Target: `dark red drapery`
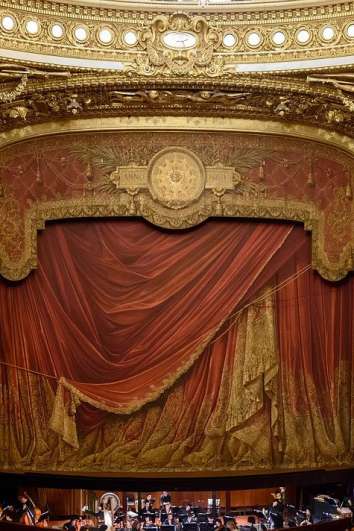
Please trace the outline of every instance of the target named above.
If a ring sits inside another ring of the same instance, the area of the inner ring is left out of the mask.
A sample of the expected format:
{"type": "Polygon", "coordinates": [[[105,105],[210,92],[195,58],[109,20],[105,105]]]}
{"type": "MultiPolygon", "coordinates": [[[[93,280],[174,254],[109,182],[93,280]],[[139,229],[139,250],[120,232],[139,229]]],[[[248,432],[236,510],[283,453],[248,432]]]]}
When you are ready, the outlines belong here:
{"type": "MultiPolygon", "coordinates": [[[[144,428],[131,429],[135,422],[140,425],[133,415],[125,415],[126,421],[119,420],[119,447],[115,449],[117,435],[104,435],[102,452],[111,444],[113,455],[135,460],[143,447],[141,459],[160,467],[183,462],[190,466],[203,467],[211,459],[229,460],[230,466],[246,459],[247,448],[252,448],[252,459],[260,458],[260,466],[272,459],[288,463],[345,462],[350,448],[354,448],[354,427],[351,394],[354,388],[353,353],[353,315],[354,283],[352,277],[337,285],[326,282],[313,271],[302,272],[310,262],[309,237],[300,226],[279,223],[215,221],[185,232],[161,231],[141,221],[103,221],[63,223],[49,226],[40,238],[39,270],[17,285],[0,282],[1,359],[8,363],[62,378],[67,400],[78,397],[84,405],[79,409],[78,422],[82,439],[102,425],[103,410],[130,413],[159,396],[194,364],[184,379],[159,403],[160,413],[155,417],[147,407],[144,428]],[[239,321],[234,319],[235,312],[257,298],[266,288],[275,286],[298,273],[302,273],[278,291],[272,303],[269,297],[239,321]],[[268,309],[271,303],[278,347],[271,341],[264,355],[261,342],[272,338],[257,327],[257,321],[268,309]],[[135,453],[126,457],[133,446],[135,453]],[[178,408],[170,407],[177,400],[178,408]]],[[[21,421],[28,432],[34,425],[30,410],[37,402],[38,390],[22,393],[24,381],[19,379],[17,392],[10,392],[8,417],[22,420],[15,425],[12,441],[18,455],[27,455],[30,442],[21,430],[21,421]]],[[[75,436],[65,426],[60,432],[72,446],[78,446],[75,436]]],[[[82,449],[87,460],[93,449],[87,446],[82,449]]]]}
{"type": "Polygon", "coordinates": [[[269,280],[286,256],[303,243],[302,228],[284,224],[212,222],[196,229],[180,233],[163,232],[138,221],[89,223],[80,222],[50,226],[51,236],[41,248],[39,259],[40,270],[19,286],[11,288],[2,285],[2,348],[12,362],[64,378],[67,386],[73,385],[84,401],[117,412],[130,412],[157,396],[188,369],[232,312],[269,280]]]}

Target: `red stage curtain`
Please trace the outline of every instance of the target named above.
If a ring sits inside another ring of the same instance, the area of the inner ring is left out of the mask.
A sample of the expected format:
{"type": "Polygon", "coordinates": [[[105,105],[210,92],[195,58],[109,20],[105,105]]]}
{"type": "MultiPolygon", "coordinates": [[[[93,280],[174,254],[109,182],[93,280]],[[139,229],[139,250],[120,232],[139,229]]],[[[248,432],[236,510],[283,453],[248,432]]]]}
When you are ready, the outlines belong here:
{"type": "MultiPolygon", "coordinates": [[[[353,275],[340,283],[330,283],[312,271],[308,271],[286,286],[277,294],[276,303],[279,350],[281,358],[280,371],[284,417],[284,430],[294,433],[301,431],[308,432],[307,445],[301,444],[297,437],[288,437],[287,442],[287,454],[294,459],[315,460],[320,454],[324,458],[343,458],[349,455],[349,448],[354,442],[354,410],[352,398],[354,391],[354,281],[353,275]]],[[[294,274],[306,263],[305,255],[297,254],[296,259],[291,258],[278,276],[277,281],[294,274]]]]}
{"type": "Polygon", "coordinates": [[[5,352],[12,352],[12,362],[65,378],[64,385],[77,392],[81,400],[114,412],[131,412],[158,396],[189,368],[224,322],[243,300],[255,291],[265,273],[272,274],[278,266],[278,260],[273,259],[277,252],[294,249],[301,241],[300,230],[286,224],[211,222],[194,230],[177,233],[161,231],[139,221],[102,222],[89,223],[79,222],[56,225],[50,228],[51,236],[39,256],[40,274],[35,274],[20,285],[11,289],[2,285],[1,301],[3,320],[2,346],[5,352]]]}
{"type": "MultiPolygon", "coordinates": [[[[19,284],[0,282],[0,336],[1,360],[65,379],[61,389],[67,402],[56,405],[70,412],[68,423],[57,429],[63,439],[78,450],[65,448],[65,465],[68,470],[180,470],[203,470],[229,466],[231,471],[243,467],[262,469],[272,467],[319,466],[347,463],[354,448],[354,414],[353,326],[354,277],[337,284],[327,282],[310,270],[256,304],[257,297],[310,264],[310,236],[298,225],[257,222],[211,221],[186,232],[161,231],[141,221],[100,220],[51,224],[40,237],[39,270],[19,284]],[[160,399],[132,414],[109,415],[101,410],[132,411],[147,403],[156,394],[160,399]],[[82,401],[77,417],[80,446],[74,429],[77,392],[82,401]],[[231,315],[250,301],[254,303],[236,321],[231,315]],[[196,360],[191,369],[177,382],[177,378],[196,360]],[[173,386],[164,394],[165,386],[173,386]]],[[[55,434],[48,429],[54,394],[46,379],[13,370],[3,371],[0,398],[6,404],[0,429],[0,439],[6,441],[8,456],[0,457],[12,466],[31,460],[39,467],[62,469],[63,451],[55,434]]]]}

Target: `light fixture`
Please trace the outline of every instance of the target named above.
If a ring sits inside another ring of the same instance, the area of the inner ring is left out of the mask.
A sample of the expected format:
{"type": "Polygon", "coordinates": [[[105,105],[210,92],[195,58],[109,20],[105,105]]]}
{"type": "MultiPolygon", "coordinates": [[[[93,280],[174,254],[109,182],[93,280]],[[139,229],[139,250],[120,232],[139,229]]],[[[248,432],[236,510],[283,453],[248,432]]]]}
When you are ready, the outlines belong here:
{"type": "Polygon", "coordinates": [[[322,28],[321,32],[321,36],[323,40],[327,41],[331,41],[335,36],[335,31],[333,27],[331,26],[326,26],[322,28]]]}
{"type": "Polygon", "coordinates": [[[231,48],[236,45],[237,39],[235,35],[236,34],[231,33],[226,33],[223,38],[223,45],[228,48],[231,48]]]}
{"type": "Polygon", "coordinates": [[[137,33],[136,32],[132,30],[129,30],[124,33],[123,38],[124,43],[129,46],[133,46],[137,43],[138,39],[137,33]]]}
{"type": "Polygon", "coordinates": [[[299,29],[296,35],[296,39],[299,44],[305,44],[308,42],[309,42],[311,36],[309,31],[306,29],[299,29]]]}
{"type": "Polygon", "coordinates": [[[51,26],[50,31],[53,38],[57,39],[61,39],[64,35],[64,29],[62,25],[58,23],[56,23],[51,26]]]}
{"type": "Polygon", "coordinates": [[[40,29],[40,25],[38,21],[34,19],[28,19],[25,24],[25,28],[28,34],[32,35],[36,35],[39,33],[40,29]]]}
{"type": "Polygon", "coordinates": [[[103,44],[107,45],[109,44],[113,41],[114,35],[113,31],[109,28],[108,27],[104,27],[100,29],[98,35],[99,41],[103,44]]]}
{"type": "Polygon", "coordinates": [[[248,33],[246,40],[247,40],[247,44],[252,47],[257,47],[261,44],[262,38],[259,32],[255,31],[250,31],[252,32],[248,33]]]}
{"type": "Polygon", "coordinates": [[[81,42],[85,42],[88,38],[89,34],[88,29],[87,29],[83,26],[77,26],[74,30],[74,35],[77,41],[81,42]]]}
{"type": "Polygon", "coordinates": [[[352,23],[348,25],[346,29],[346,33],[347,37],[352,38],[354,38],[354,23],[352,23]]]}
{"type": "Polygon", "coordinates": [[[284,32],[282,31],[276,31],[272,34],[271,39],[274,45],[278,46],[282,46],[285,42],[286,40],[286,36],[284,32]]]}
{"type": "Polygon", "coordinates": [[[10,32],[14,30],[16,26],[16,22],[14,18],[10,15],[6,15],[2,17],[1,21],[1,25],[4,30],[10,32]]]}

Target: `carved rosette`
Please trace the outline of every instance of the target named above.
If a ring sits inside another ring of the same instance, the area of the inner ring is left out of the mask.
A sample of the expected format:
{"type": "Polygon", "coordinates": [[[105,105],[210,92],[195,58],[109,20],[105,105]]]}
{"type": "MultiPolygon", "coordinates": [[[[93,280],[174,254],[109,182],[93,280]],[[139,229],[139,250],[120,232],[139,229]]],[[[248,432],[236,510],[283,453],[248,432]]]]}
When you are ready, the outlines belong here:
{"type": "Polygon", "coordinates": [[[181,148],[167,148],[159,153],[152,159],[148,168],[148,184],[151,195],[155,200],[168,207],[174,209],[180,209],[198,200],[205,188],[206,178],[204,166],[197,156],[188,150],[181,148]]]}

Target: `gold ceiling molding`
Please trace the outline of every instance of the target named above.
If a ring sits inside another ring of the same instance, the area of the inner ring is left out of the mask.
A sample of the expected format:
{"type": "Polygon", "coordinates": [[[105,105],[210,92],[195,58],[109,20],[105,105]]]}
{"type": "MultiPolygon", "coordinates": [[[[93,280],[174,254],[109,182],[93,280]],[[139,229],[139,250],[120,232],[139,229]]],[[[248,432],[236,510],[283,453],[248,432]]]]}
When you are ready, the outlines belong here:
{"type": "MultiPolygon", "coordinates": [[[[109,60],[121,63],[126,71],[132,70],[146,76],[150,72],[136,66],[151,61],[153,52],[157,56],[170,55],[171,47],[161,34],[172,31],[178,17],[184,17],[184,35],[189,40],[187,45],[173,45],[184,64],[193,53],[204,54],[209,49],[210,39],[204,40],[204,36],[208,33],[212,36],[211,60],[223,65],[229,71],[233,69],[229,66],[244,62],[267,62],[354,55],[354,6],[351,2],[309,7],[287,8],[273,10],[269,9],[253,12],[248,10],[213,13],[203,11],[199,13],[180,13],[148,12],[143,9],[129,10],[101,9],[89,6],[39,1],[35,5],[29,0],[25,0],[20,6],[16,1],[0,0],[0,48],[25,52],[86,59],[109,60]],[[149,54],[149,42],[153,51],[149,54]]],[[[185,76],[185,71],[177,74],[185,76]]]]}
{"type": "MultiPolygon", "coordinates": [[[[121,131],[131,145],[130,135],[134,132],[159,132],[159,136],[173,132],[176,138],[183,132],[190,134],[209,132],[214,135],[218,131],[226,134],[245,133],[253,137],[257,134],[305,140],[303,146],[315,160],[324,156],[316,153],[316,148],[326,144],[344,170],[340,182],[334,185],[332,200],[326,210],[321,207],[321,199],[315,199],[317,190],[313,175],[313,159],[305,159],[300,171],[306,176],[300,196],[289,195],[286,191],[273,195],[264,178],[265,156],[261,148],[252,158],[252,165],[258,167],[256,181],[239,172],[237,159],[232,167],[217,158],[208,167],[196,153],[194,139],[189,150],[173,145],[151,156],[148,163],[116,164],[110,172],[97,180],[92,173],[92,147],[85,157],[83,180],[75,197],[60,196],[52,201],[42,197],[35,200],[20,214],[21,206],[11,192],[11,180],[2,186],[0,202],[0,214],[6,237],[18,242],[24,239],[23,247],[12,256],[3,247],[0,253],[0,270],[2,275],[11,280],[23,279],[37,264],[37,231],[45,228],[46,221],[72,218],[140,216],[156,225],[171,229],[182,229],[196,225],[211,217],[271,219],[301,222],[312,234],[312,265],[324,277],[330,280],[339,280],[354,268],[354,246],[353,171],[354,139],[313,127],[254,120],[170,116],[166,117],[131,117],[77,120],[38,125],[0,135],[0,149],[23,140],[41,138],[40,146],[44,145],[46,137],[60,133],[114,132],[121,131]]],[[[326,176],[317,176],[317,184],[331,183],[333,178],[337,179],[336,170],[326,176]]],[[[41,188],[42,178],[38,168],[35,186],[41,188]]],[[[133,152],[140,156],[139,144],[131,144],[133,152]]],[[[105,155],[103,151],[99,158],[103,164],[105,155]]],[[[281,164],[286,168],[288,163],[284,160],[281,164]]],[[[2,173],[6,178],[6,166],[2,173]]],[[[74,158],[81,154],[74,152],[74,158]]]]}
{"type": "Polygon", "coordinates": [[[354,138],[339,133],[314,126],[285,122],[265,120],[203,116],[158,116],[128,116],[93,118],[79,118],[71,120],[54,121],[16,128],[0,133],[0,149],[15,143],[35,138],[66,133],[79,133],[97,131],[202,131],[244,132],[255,134],[261,134],[278,135],[309,140],[335,147],[353,157],[354,153],[354,138]]]}

